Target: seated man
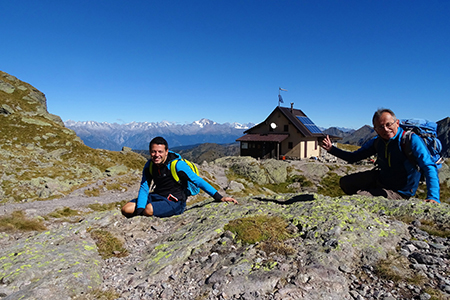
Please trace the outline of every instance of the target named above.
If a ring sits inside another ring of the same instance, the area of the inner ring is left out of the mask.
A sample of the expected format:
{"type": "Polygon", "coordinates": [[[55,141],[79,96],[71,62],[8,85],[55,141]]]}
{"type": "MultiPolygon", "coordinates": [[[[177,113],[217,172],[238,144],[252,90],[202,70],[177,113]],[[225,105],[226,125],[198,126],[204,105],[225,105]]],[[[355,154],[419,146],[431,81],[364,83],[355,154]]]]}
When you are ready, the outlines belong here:
{"type": "MultiPolygon", "coordinates": [[[[399,121],[391,110],[387,109],[380,109],[375,112],[372,120],[375,131],[378,135],[364,144],[361,148],[353,152],[344,151],[333,146],[328,136],[323,140],[322,147],[329,153],[350,163],[356,162],[371,156],[377,154],[377,168],[369,171],[352,174],[342,177],[340,181],[340,185],[343,191],[347,194],[357,194],[377,196],[383,196],[390,199],[407,199],[415,195],[421,177],[421,173],[413,163],[407,158],[402,149],[401,140],[404,131],[399,125],[399,121]]],[[[427,201],[430,202],[440,203],[439,196],[439,179],[436,165],[432,160],[428,150],[425,144],[421,138],[415,134],[412,134],[411,149],[417,164],[424,173],[426,179],[427,189],[427,201]]]]}
{"type": "Polygon", "coordinates": [[[170,170],[167,164],[174,159],[179,158],[179,155],[168,150],[168,143],[163,137],[155,137],[150,143],[149,148],[151,158],[144,167],[138,198],[129,202],[122,207],[122,214],[127,217],[131,217],[139,215],[149,216],[166,217],[183,213],[185,209],[187,197],[185,190],[188,180],[194,183],[217,201],[238,203],[235,199],[221,196],[212,186],[192,171],[190,167],[183,161],[179,161],[176,165],[176,172],[180,180],[181,184],[174,179],[170,170]],[[149,193],[152,180],[153,180],[155,187],[153,192],[149,193]],[[152,166],[152,170],[148,169],[152,166]]]}

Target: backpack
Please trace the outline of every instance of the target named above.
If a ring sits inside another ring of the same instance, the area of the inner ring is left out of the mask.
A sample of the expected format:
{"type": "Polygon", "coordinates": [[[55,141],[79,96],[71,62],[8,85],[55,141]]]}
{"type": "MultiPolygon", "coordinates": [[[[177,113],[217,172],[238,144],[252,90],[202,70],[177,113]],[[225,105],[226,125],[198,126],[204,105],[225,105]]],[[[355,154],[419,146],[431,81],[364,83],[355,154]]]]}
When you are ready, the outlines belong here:
{"type": "Polygon", "coordinates": [[[401,138],[401,143],[402,149],[407,158],[415,165],[418,166],[412,153],[411,144],[412,134],[414,133],[422,138],[428,150],[433,161],[437,166],[439,170],[442,166],[442,159],[441,157],[442,145],[440,141],[437,137],[437,123],[430,121],[422,119],[401,119],[400,122],[400,127],[404,129],[404,133],[401,138]]]}
{"type": "MultiPolygon", "coordinates": [[[[176,171],[176,165],[180,160],[185,162],[197,176],[199,173],[198,169],[195,164],[187,160],[180,157],[173,160],[168,163],[168,167],[171,172],[172,177],[176,180],[175,181],[182,185],[183,185],[176,171]]],[[[184,191],[187,197],[188,196],[192,196],[196,195],[200,192],[200,188],[194,183],[188,180],[184,191]]],[[[149,170],[150,175],[152,175],[152,169],[153,163],[154,162],[150,161],[149,170]]]]}

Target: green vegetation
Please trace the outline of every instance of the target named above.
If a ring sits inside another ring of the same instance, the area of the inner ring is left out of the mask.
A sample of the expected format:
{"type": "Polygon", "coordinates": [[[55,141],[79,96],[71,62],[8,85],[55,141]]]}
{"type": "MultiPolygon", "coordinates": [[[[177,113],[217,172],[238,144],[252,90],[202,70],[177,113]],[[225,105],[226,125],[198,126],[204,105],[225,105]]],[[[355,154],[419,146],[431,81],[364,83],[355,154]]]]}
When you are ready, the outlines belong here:
{"type": "Polygon", "coordinates": [[[322,179],[318,188],[318,193],[326,196],[335,197],[339,197],[345,195],[345,194],[340,187],[339,182],[339,181],[341,177],[335,173],[331,172],[328,172],[326,176],[322,179]]]}
{"type": "Polygon", "coordinates": [[[291,255],[295,253],[295,249],[283,242],[291,237],[291,236],[286,229],[288,225],[286,221],[282,218],[277,216],[260,215],[249,217],[232,220],[223,228],[236,234],[235,238],[245,244],[250,244],[259,243],[258,248],[262,250],[268,254],[273,253],[286,256],[291,255]]]}
{"type": "Polygon", "coordinates": [[[229,222],[224,228],[236,234],[236,239],[248,244],[270,240],[282,241],[288,239],[290,235],[285,228],[289,225],[283,218],[276,216],[259,215],[244,218],[236,219],[229,222]]]}
{"type": "Polygon", "coordinates": [[[291,184],[299,182],[301,187],[310,187],[314,185],[311,181],[308,180],[305,176],[301,175],[294,175],[290,177],[284,182],[279,183],[275,184],[259,184],[256,182],[251,182],[248,185],[248,181],[246,177],[238,174],[231,169],[228,169],[226,172],[227,179],[230,181],[242,182],[242,181],[246,182],[242,191],[233,193],[235,197],[244,197],[249,195],[253,195],[264,194],[266,188],[276,193],[292,193],[297,191],[295,188],[289,187],[291,184]]]}
{"type": "Polygon", "coordinates": [[[395,252],[389,252],[386,259],[380,261],[376,264],[374,269],[376,274],[380,277],[387,280],[391,280],[397,283],[403,281],[414,284],[423,284],[426,278],[421,277],[414,272],[408,267],[410,263],[407,258],[395,252]]]}
{"type": "Polygon", "coordinates": [[[121,201],[103,204],[99,203],[88,204],[90,205],[86,206],[94,211],[108,211],[116,209],[120,209],[123,206],[128,202],[130,202],[128,200],[125,200],[121,201]]]}
{"type": "Polygon", "coordinates": [[[103,259],[107,259],[113,257],[113,256],[118,257],[123,257],[128,255],[128,251],[124,248],[123,243],[109,232],[101,229],[94,230],[89,230],[91,236],[96,242],[97,247],[100,255],[103,259]]]}
{"type": "Polygon", "coordinates": [[[204,192],[202,190],[200,193],[194,196],[190,196],[187,201],[186,205],[188,206],[193,205],[197,203],[201,202],[208,199],[212,199],[213,198],[204,192]]]}
{"type": "Polygon", "coordinates": [[[98,197],[100,194],[100,189],[98,188],[88,188],[84,190],[84,194],[89,197],[98,197]]]}
{"type": "MultiPolygon", "coordinates": [[[[256,183],[253,182],[249,185],[243,185],[245,186],[243,190],[239,192],[235,192],[232,194],[236,197],[244,197],[250,195],[259,195],[257,194],[263,193],[263,189],[256,183]]],[[[227,178],[229,182],[234,181],[238,182],[242,180],[243,180],[247,181],[245,177],[237,174],[236,172],[231,169],[227,169],[225,173],[227,178]]]]}
{"type": "Polygon", "coordinates": [[[285,193],[294,192],[296,191],[288,186],[294,183],[300,183],[301,188],[302,187],[310,187],[314,185],[311,181],[308,180],[305,176],[301,175],[296,175],[289,177],[287,181],[281,183],[275,184],[267,184],[262,186],[275,192],[276,193],[285,193]]]}
{"type": "Polygon", "coordinates": [[[43,231],[48,229],[46,227],[41,220],[35,219],[28,219],[22,211],[16,211],[8,216],[4,216],[0,217],[0,232],[6,232],[29,231],[43,231]]]}
{"type": "MultiPolygon", "coordinates": [[[[405,282],[411,284],[418,286],[431,296],[430,300],[440,300],[447,299],[441,291],[426,286],[428,279],[409,268],[410,263],[407,258],[395,252],[389,252],[386,259],[380,261],[376,264],[374,268],[376,275],[386,280],[392,281],[396,284],[405,282]]],[[[410,298],[412,295],[400,295],[406,298],[410,298]]]]}
{"type": "Polygon", "coordinates": [[[65,208],[61,208],[57,209],[48,215],[48,217],[57,218],[65,218],[76,216],[80,216],[81,212],[77,210],[74,210],[68,207],[63,207],[65,208]]]}
{"type": "MultiPolygon", "coordinates": [[[[450,187],[445,183],[441,183],[440,186],[440,200],[443,204],[444,203],[450,204],[450,187]]],[[[421,182],[419,185],[416,195],[417,198],[422,199],[426,199],[427,197],[427,190],[425,182],[421,182]]]]}
{"type": "MultiPolygon", "coordinates": [[[[443,223],[438,224],[431,220],[421,219],[417,220],[422,224],[418,228],[422,230],[429,233],[431,235],[437,236],[445,238],[449,238],[450,236],[450,224],[441,224],[443,223]]],[[[406,224],[411,224],[415,219],[413,216],[409,215],[397,215],[399,216],[395,216],[395,218],[405,223],[406,224]]]]}
{"type": "Polygon", "coordinates": [[[359,149],[360,147],[361,146],[346,144],[338,143],[336,144],[337,148],[347,151],[355,151],[359,149]]]}
{"type": "MultiPolygon", "coordinates": [[[[0,93],[0,103],[7,105],[11,108],[11,113],[0,117],[0,127],[2,131],[0,138],[0,160],[8,161],[8,164],[0,166],[0,173],[4,174],[4,178],[0,183],[0,189],[6,196],[2,200],[6,202],[19,202],[24,199],[33,200],[46,200],[61,197],[77,189],[96,181],[100,178],[105,177],[105,170],[113,166],[124,165],[130,170],[141,170],[146,160],[138,154],[133,152],[122,152],[92,149],[83,144],[73,131],[65,128],[59,117],[47,113],[46,109],[45,96],[28,84],[17,80],[10,76],[2,76],[2,80],[15,86],[21,85],[10,94],[0,93]],[[47,183],[51,183],[52,188],[46,188],[47,183]]],[[[3,71],[0,75],[6,75],[3,71]]]]}

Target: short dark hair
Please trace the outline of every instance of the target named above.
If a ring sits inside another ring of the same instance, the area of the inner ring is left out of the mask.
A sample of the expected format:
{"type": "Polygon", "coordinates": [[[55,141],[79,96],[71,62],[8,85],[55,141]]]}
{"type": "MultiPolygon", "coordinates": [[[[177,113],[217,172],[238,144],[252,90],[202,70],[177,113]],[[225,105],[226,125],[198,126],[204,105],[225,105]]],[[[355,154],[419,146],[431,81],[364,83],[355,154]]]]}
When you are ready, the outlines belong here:
{"type": "Polygon", "coordinates": [[[374,124],[375,120],[379,119],[383,113],[389,113],[393,118],[395,122],[397,118],[395,114],[391,109],[383,108],[379,108],[374,114],[372,120],[372,124],[374,124]]]}
{"type": "Polygon", "coordinates": [[[168,150],[168,144],[166,140],[162,137],[159,136],[154,138],[150,141],[149,146],[150,149],[152,145],[152,144],[163,145],[165,146],[165,150],[168,150]]]}

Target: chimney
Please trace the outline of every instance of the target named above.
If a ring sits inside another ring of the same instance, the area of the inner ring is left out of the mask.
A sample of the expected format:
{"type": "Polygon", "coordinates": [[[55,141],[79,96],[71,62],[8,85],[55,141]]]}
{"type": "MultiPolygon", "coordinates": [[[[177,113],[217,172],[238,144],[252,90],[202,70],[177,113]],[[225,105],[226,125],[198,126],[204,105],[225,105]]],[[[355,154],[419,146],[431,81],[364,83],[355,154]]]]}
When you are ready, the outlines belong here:
{"type": "Polygon", "coordinates": [[[289,103],[291,104],[290,112],[293,113],[293,107],[294,103],[293,102],[289,103]]]}

